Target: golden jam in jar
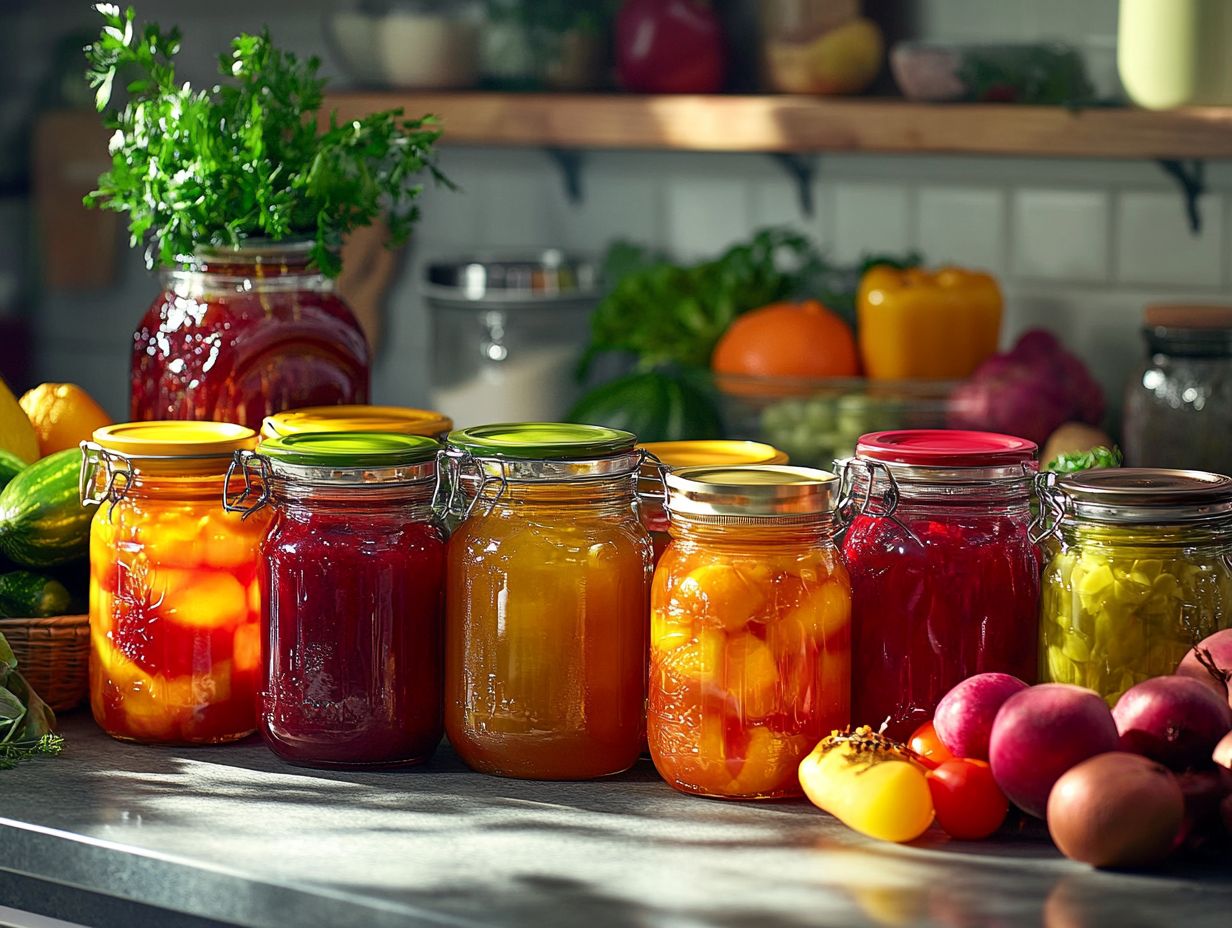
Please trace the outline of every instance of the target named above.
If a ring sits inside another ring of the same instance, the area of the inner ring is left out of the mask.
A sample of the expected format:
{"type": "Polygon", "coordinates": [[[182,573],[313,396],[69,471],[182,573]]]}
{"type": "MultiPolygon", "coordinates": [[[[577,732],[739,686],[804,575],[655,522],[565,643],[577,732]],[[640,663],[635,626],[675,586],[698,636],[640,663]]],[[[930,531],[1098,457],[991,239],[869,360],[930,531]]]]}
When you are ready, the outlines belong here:
{"type": "Polygon", "coordinates": [[[1112,705],[1125,690],[1151,677],[1171,674],[1188,651],[1206,636],[1232,625],[1232,479],[1202,472],[1153,469],[1115,469],[1075,474],[1042,491],[1042,503],[1060,516],[1060,540],[1043,577],[1039,663],[1043,681],[1077,684],[1096,690],[1112,705]]]}
{"type": "Polygon", "coordinates": [[[217,743],[241,739],[256,729],[255,711],[261,668],[260,596],[256,575],[256,552],[268,524],[264,514],[247,520],[223,510],[224,486],[233,451],[252,448],[256,435],[247,428],[223,423],[151,422],[114,425],[98,430],[86,448],[83,481],[88,500],[101,506],[92,521],[90,549],[90,693],[93,718],[113,738],[155,743],[217,743]]]}
{"type": "Polygon", "coordinates": [[[540,779],[586,779],[622,772],[636,761],[643,742],[650,541],[634,510],[634,482],[642,457],[629,433],[588,426],[531,423],[466,429],[450,434],[454,494],[465,499],[469,512],[448,542],[446,575],[445,726],[451,745],[470,767],[488,774],[540,779]]]}
{"type": "Polygon", "coordinates": [[[850,723],[851,585],[833,539],[832,515],[838,479],[827,472],[779,466],[681,468],[666,476],[672,540],[657,567],[652,588],[652,622],[648,725],[651,756],[663,779],[680,791],[727,798],[769,798],[800,795],[797,766],[827,733],[850,723]]]}

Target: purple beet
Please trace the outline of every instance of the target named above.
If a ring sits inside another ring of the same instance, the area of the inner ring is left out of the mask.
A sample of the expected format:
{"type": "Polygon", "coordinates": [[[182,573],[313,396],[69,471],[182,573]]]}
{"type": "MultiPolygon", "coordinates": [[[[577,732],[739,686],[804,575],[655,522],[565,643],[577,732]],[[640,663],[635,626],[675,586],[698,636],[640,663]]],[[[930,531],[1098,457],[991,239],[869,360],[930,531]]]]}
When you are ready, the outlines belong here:
{"type": "Polygon", "coordinates": [[[958,757],[988,760],[990,739],[993,723],[999,710],[1009,697],[1028,688],[1025,682],[1014,676],[1002,673],[982,673],[968,678],[951,689],[938,703],[933,721],[938,737],[950,752],[958,757]]]}
{"type": "Polygon", "coordinates": [[[1147,756],[1176,770],[1209,764],[1215,746],[1232,728],[1232,708],[1207,685],[1188,676],[1170,675],[1148,679],[1123,693],[1113,710],[1122,750],[1147,756]]]}

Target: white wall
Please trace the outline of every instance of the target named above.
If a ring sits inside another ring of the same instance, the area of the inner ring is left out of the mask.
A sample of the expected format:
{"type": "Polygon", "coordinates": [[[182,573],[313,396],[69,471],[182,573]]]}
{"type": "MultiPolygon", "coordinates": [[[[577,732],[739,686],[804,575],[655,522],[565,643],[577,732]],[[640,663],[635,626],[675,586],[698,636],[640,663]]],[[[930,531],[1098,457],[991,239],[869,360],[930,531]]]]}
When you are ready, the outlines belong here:
{"type": "MultiPolygon", "coordinates": [[[[574,250],[598,252],[613,238],[624,237],[666,247],[685,257],[709,253],[765,224],[791,223],[810,231],[839,258],[854,258],[865,250],[920,249],[931,262],[952,261],[987,268],[1001,275],[1008,297],[1007,339],[1032,324],[1052,326],[1089,361],[1116,402],[1126,376],[1140,356],[1138,328],[1142,306],[1153,300],[1232,301],[1232,257],[1227,234],[1232,225],[1232,168],[1214,163],[1207,168],[1211,191],[1201,202],[1205,228],[1197,237],[1188,231],[1179,192],[1154,163],[1132,162],[827,155],[819,158],[815,216],[801,215],[792,181],[767,157],[606,152],[589,155],[583,177],[585,200],[576,206],[565,201],[560,175],[543,152],[447,149],[442,164],[464,187],[463,193],[431,192],[425,200],[423,221],[389,301],[388,333],[375,375],[376,400],[412,404],[426,402],[427,317],[415,283],[423,262],[434,256],[562,244],[574,250]]],[[[117,413],[125,407],[128,334],[155,289],[133,257],[116,292],[89,296],[49,295],[38,312],[40,374],[49,379],[75,379],[95,392],[117,413]]],[[[1109,54],[1116,21],[1114,0],[927,0],[920,9],[926,35],[967,40],[1064,37],[1089,51],[1094,61],[1109,54]]],[[[210,7],[162,2],[142,3],[143,14],[184,20],[185,31],[209,30],[213,47],[237,28],[268,18],[296,46],[310,51],[318,34],[317,13],[329,4],[214,2],[210,7]],[[272,7],[302,11],[296,17],[281,16],[272,7]]]]}

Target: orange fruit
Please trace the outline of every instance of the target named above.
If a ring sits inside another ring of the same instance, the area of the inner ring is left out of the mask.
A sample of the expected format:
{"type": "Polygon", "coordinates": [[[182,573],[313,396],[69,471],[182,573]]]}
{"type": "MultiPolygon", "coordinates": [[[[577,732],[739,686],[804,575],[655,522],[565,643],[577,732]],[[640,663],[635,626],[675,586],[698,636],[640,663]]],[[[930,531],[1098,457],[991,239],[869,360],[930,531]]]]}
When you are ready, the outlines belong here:
{"type": "Polygon", "coordinates": [[[859,371],[858,356],[852,330],[844,320],[817,301],[772,304],[739,316],[729,327],[718,343],[712,356],[711,365],[714,372],[720,374],[778,377],[829,378],[858,376],[859,371]]]}
{"type": "Polygon", "coordinates": [[[44,457],[55,452],[78,447],[81,441],[90,439],[97,428],[111,424],[112,420],[87,392],[75,384],[55,383],[44,383],[26,392],[19,402],[34,428],[38,438],[40,453],[44,457]]]}

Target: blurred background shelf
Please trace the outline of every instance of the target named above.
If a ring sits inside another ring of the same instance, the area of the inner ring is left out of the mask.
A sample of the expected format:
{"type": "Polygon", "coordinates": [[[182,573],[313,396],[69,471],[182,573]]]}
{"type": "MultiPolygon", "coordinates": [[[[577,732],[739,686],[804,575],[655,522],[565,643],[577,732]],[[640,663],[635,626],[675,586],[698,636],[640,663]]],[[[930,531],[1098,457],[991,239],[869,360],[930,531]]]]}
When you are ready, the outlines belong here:
{"type": "Polygon", "coordinates": [[[928,153],[1134,159],[1232,159],[1232,107],[1194,107],[1161,112],[1119,107],[1072,110],[1063,107],[990,104],[923,104],[895,100],[818,98],[786,95],[750,96],[646,96],[603,94],[522,94],[471,92],[335,92],[328,103],[346,120],[391,107],[404,107],[408,113],[433,112],[446,127],[446,145],[632,149],[704,152],[827,152],[928,153]]]}

